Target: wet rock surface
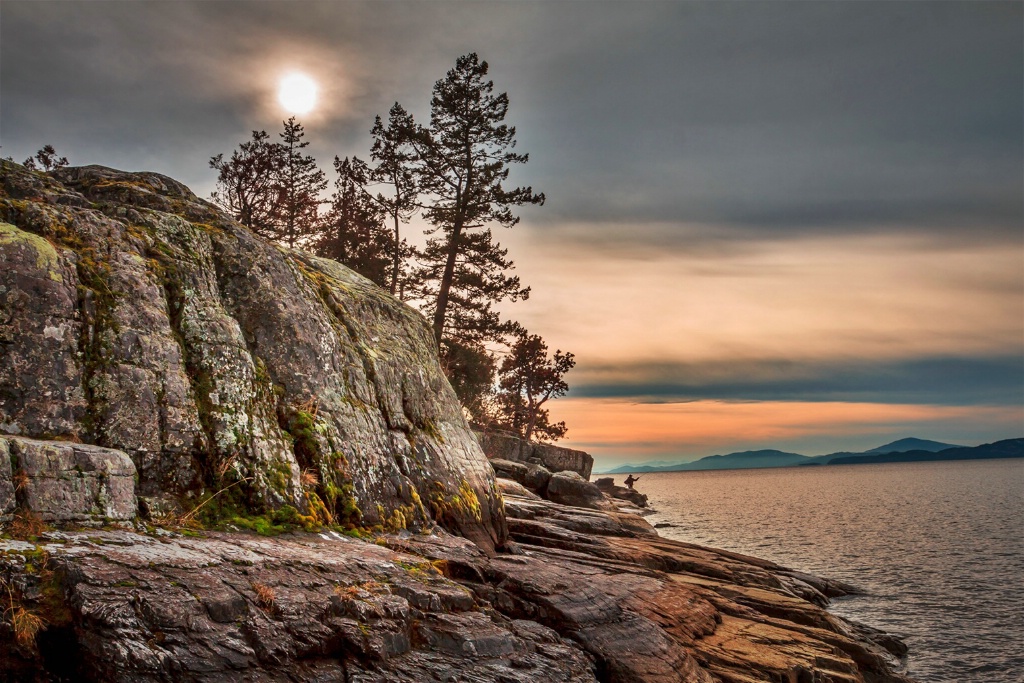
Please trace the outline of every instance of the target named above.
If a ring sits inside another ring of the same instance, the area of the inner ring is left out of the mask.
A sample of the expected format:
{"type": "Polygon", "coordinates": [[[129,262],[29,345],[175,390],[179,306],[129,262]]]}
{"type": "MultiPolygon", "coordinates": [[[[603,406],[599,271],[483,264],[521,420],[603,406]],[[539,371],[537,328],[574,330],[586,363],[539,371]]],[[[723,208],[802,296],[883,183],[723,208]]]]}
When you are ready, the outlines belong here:
{"type": "Polygon", "coordinates": [[[507,497],[511,539],[505,552],[491,555],[465,539],[437,530],[431,534],[391,534],[368,543],[331,532],[267,538],[242,534],[209,533],[193,538],[156,530],[147,535],[128,531],[52,532],[35,543],[0,541],[0,576],[22,606],[47,618],[48,626],[32,643],[18,643],[5,621],[0,632],[0,681],[60,680],[60,672],[85,681],[432,681],[571,682],[792,681],[905,682],[891,667],[897,644],[879,634],[839,619],[822,608],[828,597],[842,594],[842,587],[756,559],[662,539],[638,515],[563,506],[535,498],[507,497]]]}

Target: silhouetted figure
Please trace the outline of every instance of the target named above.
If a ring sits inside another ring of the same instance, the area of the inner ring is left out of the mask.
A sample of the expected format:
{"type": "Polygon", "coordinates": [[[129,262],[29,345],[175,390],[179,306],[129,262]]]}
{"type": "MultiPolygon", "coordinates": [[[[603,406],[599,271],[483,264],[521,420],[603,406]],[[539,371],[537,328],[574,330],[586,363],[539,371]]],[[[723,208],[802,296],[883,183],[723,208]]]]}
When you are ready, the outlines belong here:
{"type": "Polygon", "coordinates": [[[628,488],[633,489],[634,487],[634,483],[639,480],[640,477],[635,477],[631,474],[623,481],[628,488]]]}

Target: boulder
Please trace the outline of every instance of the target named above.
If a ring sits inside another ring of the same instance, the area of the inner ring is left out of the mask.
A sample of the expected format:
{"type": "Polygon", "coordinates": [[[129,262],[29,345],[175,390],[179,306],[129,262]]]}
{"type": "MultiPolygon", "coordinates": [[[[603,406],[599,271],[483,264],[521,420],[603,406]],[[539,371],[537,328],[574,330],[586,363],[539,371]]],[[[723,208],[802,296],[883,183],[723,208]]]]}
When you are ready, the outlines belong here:
{"type": "Polygon", "coordinates": [[[5,451],[9,454],[7,462],[12,471],[12,479],[19,482],[17,493],[19,505],[45,521],[58,523],[81,522],[128,521],[136,515],[135,478],[136,471],[133,462],[124,452],[90,445],[55,441],[45,441],[16,437],[0,437],[0,455],[5,451]]]}
{"type": "Polygon", "coordinates": [[[538,459],[544,466],[553,472],[558,471],[572,471],[580,474],[583,479],[589,480],[593,465],[593,457],[588,453],[582,451],[549,444],[535,443],[532,447],[531,457],[538,459]]]}
{"type": "Polygon", "coordinates": [[[549,481],[553,474],[542,466],[503,460],[492,460],[491,464],[498,475],[517,482],[521,484],[531,491],[541,496],[545,496],[549,481]]]}
{"type": "Polygon", "coordinates": [[[502,496],[515,496],[535,500],[541,500],[540,496],[535,494],[518,482],[510,479],[498,477],[496,480],[497,487],[502,496]]]}
{"type": "Polygon", "coordinates": [[[608,505],[600,489],[575,472],[565,471],[552,474],[546,488],[545,497],[552,502],[571,506],[598,509],[604,509],[608,505]]]}
{"type": "Polygon", "coordinates": [[[201,492],[238,482],[232,492],[259,511],[290,505],[330,521],[370,526],[430,526],[436,522],[489,548],[502,545],[506,531],[490,468],[438,363],[436,344],[424,316],[339,263],[263,241],[177,181],[154,173],[128,173],[98,166],[32,172],[13,162],[0,163],[0,434],[91,443],[127,453],[138,471],[138,493],[157,509],[194,507],[201,492]]]}
{"type": "Polygon", "coordinates": [[[609,497],[626,501],[635,506],[641,508],[647,507],[648,503],[648,499],[647,495],[628,487],[615,485],[613,477],[603,477],[594,482],[599,489],[609,497]]]}

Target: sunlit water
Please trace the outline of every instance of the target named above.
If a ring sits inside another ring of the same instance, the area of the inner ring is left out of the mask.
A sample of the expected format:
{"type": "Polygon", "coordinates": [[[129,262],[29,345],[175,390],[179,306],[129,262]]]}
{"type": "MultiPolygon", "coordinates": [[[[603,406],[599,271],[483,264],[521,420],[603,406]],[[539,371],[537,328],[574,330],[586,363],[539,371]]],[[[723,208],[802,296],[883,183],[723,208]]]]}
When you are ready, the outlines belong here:
{"type": "Polygon", "coordinates": [[[961,683],[966,681],[1020,683],[1024,676],[1024,460],[989,460],[968,462],[916,463],[645,474],[637,485],[657,511],[648,521],[678,525],[658,530],[663,536],[762,557],[793,568],[852,583],[869,594],[835,601],[833,612],[903,637],[910,648],[906,672],[924,683],[961,683]]]}

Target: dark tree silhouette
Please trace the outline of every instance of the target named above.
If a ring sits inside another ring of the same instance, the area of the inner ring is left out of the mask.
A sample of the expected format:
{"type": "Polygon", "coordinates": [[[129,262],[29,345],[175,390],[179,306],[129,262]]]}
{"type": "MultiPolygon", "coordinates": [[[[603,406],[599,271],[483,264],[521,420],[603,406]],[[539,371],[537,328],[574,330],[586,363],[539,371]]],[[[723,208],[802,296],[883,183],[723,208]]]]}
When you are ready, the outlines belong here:
{"type": "Polygon", "coordinates": [[[551,423],[548,410],[543,407],[548,400],[564,395],[569,388],[563,376],[575,366],[574,354],[558,350],[549,358],[547,345],[539,335],[531,335],[524,329],[520,329],[508,355],[503,360],[498,371],[499,389],[496,399],[500,422],[513,429],[528,441],[538,435],[543,440],[556,440],[564,436],[567,430],[564,422],[551,423]]]}
{"type": "Polygon", "coordinates": [[[544,204],[544,194],[534,194],[531,187],[504,188],[511,164],[528,162],[528,155],[514,152],[516,129],[503,123],[508,109],[508,94],[493,95],[493,82],[485,79],[489,66],[474,53],[460,57],[444,79],[437,81],[432,92],[430,128],[417,127],[408,138],[416,153],[415,168],[420,191],[430,198],[423,214],[435,226],[423,256],[422,281],[436,283],[421,290],[433,300],[433,330],[439,348],[447,333],[454,342],[465,343],[459,336],[463,329],[479,329],[493,315],[490,305],[505,298],[526,297],[528,290],[520,287],[518,279],[503,275],[512,265],[505,250],[493,242],[490,231],[478,232],[490,223],[512,228],[519,220],[510,207],[526,204],[544,204]]]}
{"type": "Polygon", "coordinates": [[[58,156],[55,149],[52,145],[48,144],[38,151],[35,156],[27,158],[22,164],[27,168],[33,170],[40,170],[45,172],[49,172],[69,165],[68,159],[62,156],[58,156]]]}
{"type": "Polygon", "coordinates": [[[413,166],[413,149],[409,142],[414,126],[413,119],[397,101],[390,109],[388,127],[384,126],[381,116],[377,116],[371,132],[374,140],[371,150],[371,160],[376,163],[370,171],[369,182],[383,185],[388,188],[386,193],[376,193],[375,200],[392,224],[393,232],[391,260],[390,293],[399,296],[403,294],[401,286],[403,263],[410,253],[405,241],[401,238],[400,229],[401,224],[408,221],[417,209],[416,202],[418,191],[413,166]]]}
{"type": "Polygon", "coordinates": [[[312,244],[314,250],[317,254],[340,262],[382,286],[387,286],[390,278],[392,254],[401,250],[394,247],[392,233],[383,225],[381,210],[366,189],[369,174],[369,170],[364,162],[356,157],[340,159],[335,156],[334,165],[337,175],[329,209],[322,219],[320,229],[312,244]]]}
{"type": "Polygon", "coordinates": [[[253,131],[251,140],[240,144],[227,161],[221,153],[210,159],[209,166],[218,171],[216,188],[210,197],[213,201],[232,214],[237,221],[254,232],[268,239],[276,239],[278,235],[276,220],[279,195],[279,178],[285,162],[285,151],[282,145],[272,142],[265,131],[253,131]]]}
{"type": "Polygon", "coordinates": [[[278,197],[275,208],[277,231],[276,239],[292,248],[316,232],[320,205],[320,193],[329,185],[326,176],[318,167],[314,158],[302,152],[310,143],[303,140],[304,129],[294,116],[284,122],[284,131],[280,134],[284,157],[277,181],[278,197]]]}

